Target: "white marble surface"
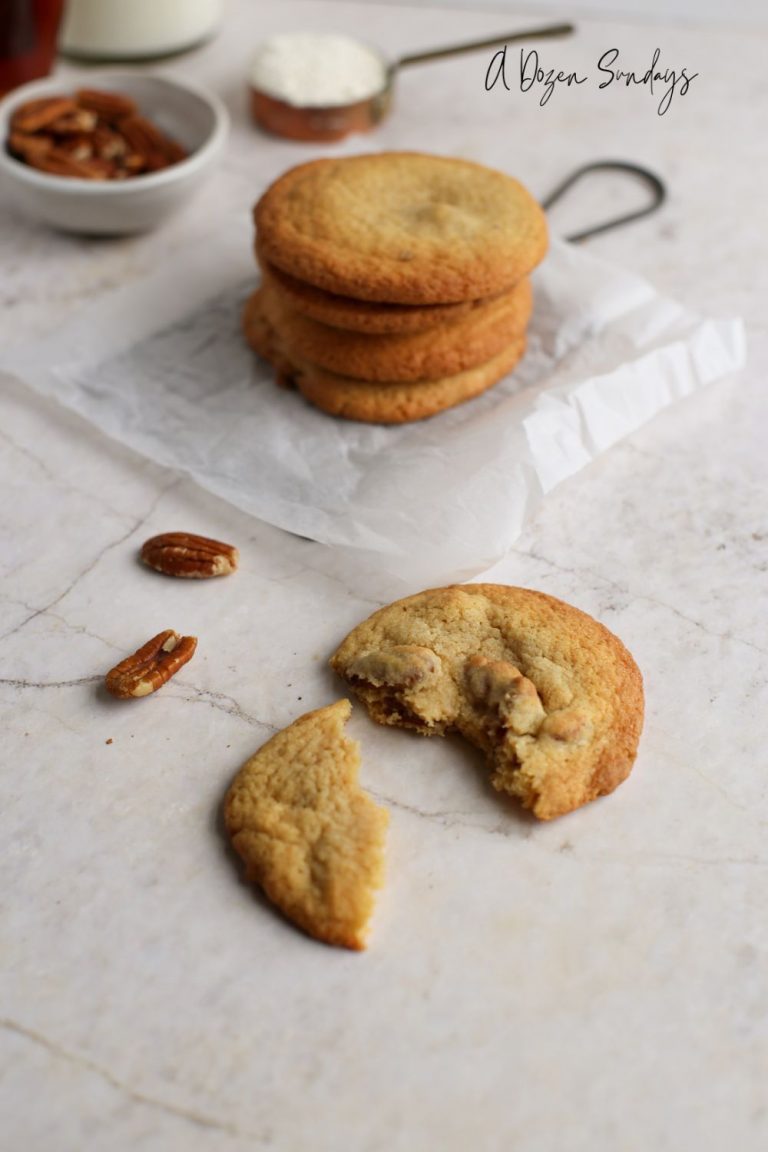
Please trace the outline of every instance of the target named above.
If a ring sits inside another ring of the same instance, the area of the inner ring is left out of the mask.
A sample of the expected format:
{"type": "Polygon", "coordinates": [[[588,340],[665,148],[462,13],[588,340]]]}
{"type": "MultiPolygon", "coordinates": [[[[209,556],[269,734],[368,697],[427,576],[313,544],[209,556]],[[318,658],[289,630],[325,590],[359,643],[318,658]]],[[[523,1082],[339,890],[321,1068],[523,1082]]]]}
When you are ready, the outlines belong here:
{"type": "MultiPolygon", "coordinates": [[[[710,314],[743,314],[751,333],[748,370],[668,412],[553,494],[492,578],[551,591],[594,614],[623,637],[646,674],[647,725],[634,776],[613,796],[550,825],[538,825],[492,795],[477,757],[461,745],[377,730],[359,713],[350,728],[363,743],[363,783],[392,810],[388,876],[367,954],[344,954],[305,940],[240,883],[219,827],[219,800],[238,765],[275,729],[339,693],[324,660],[344,632],[392,593],[385,580],[353,572],[320,547],[249,519],[183,480],[111,443],[75,416],[6,379],[0,383],[2,811],[2,1144],[12,1152],[330,1150],[518,1149],[522,1152],[707,1152],[763,1150],[768,1139],[768,933],[766,925],[768,526],[766,522],[766,157],[758,127],[766,112],[765,36],[583,23],[579,39],[552,52],[553,63],[589,62],[614,41],[643,60],[658,43],[671,61],[692,61],[702,82],[661,120],[639,93],[560,92],[544,110],[517,94],[488,95],[468,60],[402,76],[400,111],[380,134],[382,145],[439,148],[482,157],[501,132],[509,138],[510,166],[541,194],[575,163],[611,154],[649,162],[667,176],[673,195],[663,215],[594,242],[594,250],[648,276],[664,291],[710,314]],[[231,581],[191,586],[163,580],[136,564],[136,548],[149,534],[182,526],[238,543],[243,567],[231,581]],[[104,697],[102,672],[156,630],[167,625],[200,635],[199,655],[158,697],[128,705],[104,697]]],[[[399,50],[494,30],[500,17],[366,6],[239,3],[218,41],[172,65],[226,94],[237,122],[219,179],[163,233],[131,241],[87,243],[28,226],[0,210],[2,261],[0,339],[30,338],[204,236],[223,194],[246,210],[265,182],[311,150],[267,141],[248,129],[238,86],[252,41],[274,29],[325,21],[399,50]]],[[[580,211],[601,214],[620,194],[605,184],[582,196],[580,211]]]]}

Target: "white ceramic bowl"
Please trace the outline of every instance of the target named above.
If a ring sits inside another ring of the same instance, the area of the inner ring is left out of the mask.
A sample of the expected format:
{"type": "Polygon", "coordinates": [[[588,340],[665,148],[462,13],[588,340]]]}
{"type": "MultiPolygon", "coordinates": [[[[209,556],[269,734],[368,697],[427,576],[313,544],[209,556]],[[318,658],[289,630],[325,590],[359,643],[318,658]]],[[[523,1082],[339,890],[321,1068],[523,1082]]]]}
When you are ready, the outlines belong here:
{"type": "Polygon", "coordinates": [[[229,121],[225,107],[217,97],[185,81],[148,74],[111,72],[99,74],[90,72],[79,79],[50,77],[21,86],[0,102],[0,195],[26,214],[64,231],[88,234],[115,235],[151,230],[175,211],[197,190],[214,166],[226,139],[229,121]],[[7,151],[10,118],[19,104],[51,94],[72,92],[79,87],[113,90],[134,98],[142,114],[183,145],[189,152],[188,158],[161,171],[120,181],[94,181],[50,175],[36,170],[13,157],[7,151]]]}

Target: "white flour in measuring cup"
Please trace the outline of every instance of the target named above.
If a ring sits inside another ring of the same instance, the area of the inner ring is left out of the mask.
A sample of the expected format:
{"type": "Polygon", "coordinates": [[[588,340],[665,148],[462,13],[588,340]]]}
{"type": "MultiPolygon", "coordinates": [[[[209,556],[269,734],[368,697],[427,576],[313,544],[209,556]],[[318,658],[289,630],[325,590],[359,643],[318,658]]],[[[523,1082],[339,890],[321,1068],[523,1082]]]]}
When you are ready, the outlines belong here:
{"type": "Polygon", "coordinates": [[[254,88],[274,98],[299,107],[326,107],[356,103],[370,98],[385,87],[387,78],[385,62],[374,50],[345,35],[317,33],[278,34],[263,42],[258,49],[252,65],[250,80],[254,88]]]}

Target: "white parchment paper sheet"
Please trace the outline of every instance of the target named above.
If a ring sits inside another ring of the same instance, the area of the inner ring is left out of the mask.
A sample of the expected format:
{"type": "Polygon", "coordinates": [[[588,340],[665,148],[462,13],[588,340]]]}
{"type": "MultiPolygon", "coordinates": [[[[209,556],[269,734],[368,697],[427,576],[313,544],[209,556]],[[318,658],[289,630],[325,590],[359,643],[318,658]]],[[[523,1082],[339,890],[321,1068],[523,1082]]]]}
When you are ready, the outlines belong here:
{"type": "Polygon", "coordinates": [[[670,404],[743,364],[744,332],[740,321],[702,319],[657,294],[648,283],[563,242],[556,242],[534,278],[535,305],[527,355],[516,372],[482,397],[418,424],[383,428],[334,419],[311,408],[297,394],[274,387],[272,371],[245,346],[238,326],[242,303],[257,281],[248,246],[235,233],[213,237],[205,252],[194,251],[141,283],[111,293],[44,342],[0,356],[0,366],[83,415],[109,435],[162,464],[184,471],[206,488],[265,521],[332,546],[353,549],[360,558],[409,581],[443,581],[474,576],[506,554],[538,501],[551,489],[670,404]]]}

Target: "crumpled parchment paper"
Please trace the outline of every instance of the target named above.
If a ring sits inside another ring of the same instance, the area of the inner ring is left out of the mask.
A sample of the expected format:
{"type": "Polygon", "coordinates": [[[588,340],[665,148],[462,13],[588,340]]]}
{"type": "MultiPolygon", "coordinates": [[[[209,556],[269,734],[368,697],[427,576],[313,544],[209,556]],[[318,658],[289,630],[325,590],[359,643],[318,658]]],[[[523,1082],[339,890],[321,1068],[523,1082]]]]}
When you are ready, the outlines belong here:
{"type": "Polygon", "coordinates": [[[425,421],[405,426],[377,427],[335,419],[313,409],[296,394],[275,387],[272,371],[245,346],[239,327],[241,306],[258,278],[248,248],[235,235],[212,238],[209,248],[180,256],[173,266],[106,296],[46,340],[2,354],[0,365],[33,387],[72,408],[109,435],[159,463],[187,473],[201,485],[264,521],[332,546],[354,550],[359,558],[408,581],[445,581],[468,578],[491,566],[508,551],[539,501],[558,484],[669,405],[744,363],[744,337],[740,321],[702,319],[660,295],[646,282],[559,240],[533,277],[535,302],[527,355],[516,371],[484,396],[425,421]]]}

